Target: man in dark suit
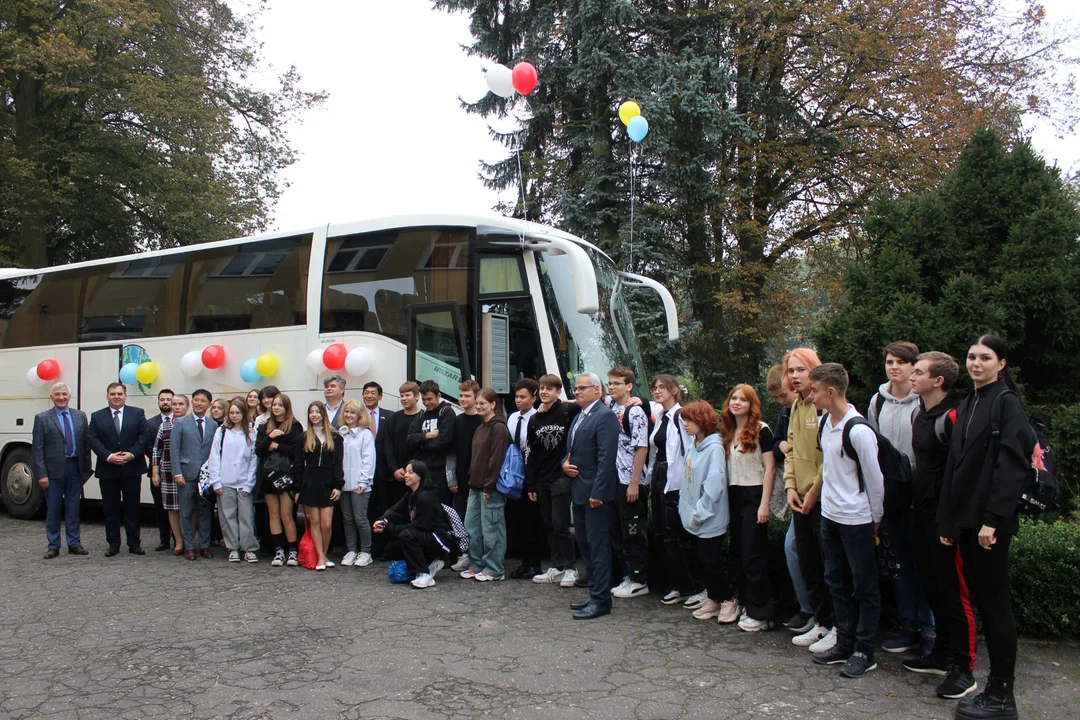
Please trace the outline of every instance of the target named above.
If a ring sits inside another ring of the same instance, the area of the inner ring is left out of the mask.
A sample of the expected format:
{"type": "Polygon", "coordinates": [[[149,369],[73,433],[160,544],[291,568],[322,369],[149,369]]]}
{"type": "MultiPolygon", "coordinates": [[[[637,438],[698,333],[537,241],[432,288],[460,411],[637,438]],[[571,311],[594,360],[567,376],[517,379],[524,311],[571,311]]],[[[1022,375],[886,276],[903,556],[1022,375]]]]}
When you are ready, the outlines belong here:
{"type": "MultiPolygon", "coordinates": [[[[324,402],[327,408],[328,424],[338,429],[345,423],[342,412],[345,396],[346,381],[340,375],[331,375],[324,380],[324,402]]],[[[304,420],[306,426],[306,416],[304,420]]]]}
{"type": "Polygon", "coordinates": [[[602,401],[603,387],[599,377],[592,372],[578,374],[574,386],[575,400],[582,410],[569,428],[567,445],[568,453],[563,463],[563,471],[571,480],[572,509],[578,546],[587,569],[590,593],[589,600],[572,603],[574,619],[592,619],[611,613],[611,509],[615,501],[618,484],[616,469],[616,455],[620,425],[618,418],[602,401]]]}
{"type": "Polygon", "coordinates": [[[107,389],[108,406],[91,414],[88,432],[90,446],[97,458],[95,473],[99,479],[102,497],[108,547],[106,557],[113,557],[120,551],[120,523],[122,515],[129,552],[138,555],[144,555],[140,540],[139,517],[142,476],[147,472],[145,450],[152,440],[148,435],[148,427],[144,411],[140,408],[126,406],[126,386],[114,381],[107,389]]]}
{"type": "MultiPolygon", "coordinates": [[[[395,483],[390,472],[384,447],[387,436],[387,422],[394,413],[379,406],[383,397],[383,389],[379,383],[372,381],[363,385],[362,398],[370,419],[370,428],[375,437],[375,447],[376,461],[372,495],[369,504],[368,520],[373,521],[378,518],[405,493],[404,483],[395,483]],[[400,484],[400,492],[396,492],[400,484]]],[[[373,538],[373,556],[380,557],[387,541],[381,534],[373,538]]]]}
{"type": "Polygon", "coordinates": [[[33,453],[39,485],[46,491],[47,508],[46,529],[48,545],[45,560],[58,557],[61,544],[60,533],[61,516],[64,520],[69,554],[85,556],[89,554],[81,545],[79,515],[83,484],[91,475],[90,448],[87,435],[87,417],[81,410],[69,408],[71,390],[64,382],[53,385],[50,397],[54,407],[35,416],[33,431],[33,453]]]}
{"type": "Polygon", "coordinates": [[[201,468],[209,458],[215,433],[219,425],[207,414],[213,397],[209,391],[201,388],[192,393],[191,404],[192,411],[175,422],[171,433],[170,442],[171,469],[178,487],[181,532],[185,547],[186,560],[195,560],[197,551],[204,558],[211,559],[213,555],[210,549],[212,520],[211,503],[199,494],[198,479],[201,468]],[[194,536],[194,525],[193,518],[198,515],[198,542],[194,536]]]}
{"type": "MultiPolygon", "coordinates": [[[[175,393],[170,389],[161,389],[158,394],[157,398],[159,413],[147,420],[149,437],[145,453],[148,465],[152,463],[152,456],[153,444],[163,420],[172,417],[171,401],[175,393]]],[[[151,491],[155,507],[155,516],[159,531],[159,545],[154,548],[155,551],[165,551],[171,548],[172,535],[168,517],[168,512],[164,509],[160,487],[152,484],[151,491]]]]}

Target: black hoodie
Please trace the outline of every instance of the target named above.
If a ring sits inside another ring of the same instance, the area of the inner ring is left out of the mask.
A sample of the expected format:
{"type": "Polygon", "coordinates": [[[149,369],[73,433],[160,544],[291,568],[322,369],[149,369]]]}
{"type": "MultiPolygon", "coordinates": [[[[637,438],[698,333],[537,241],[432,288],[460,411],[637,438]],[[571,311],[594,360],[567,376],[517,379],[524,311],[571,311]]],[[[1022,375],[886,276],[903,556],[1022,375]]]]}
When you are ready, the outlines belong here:
{"type": "Polygon", "coordinates": [[[1018,532],[1018,500],[1026,488],[1030,474],[1030,455],[1036,439],[1019,400],[1014,393],[1002,398],[1000,446],[996,465],[992,465],[990,416],[993,399],[1008,389],[1004,380],[999,380],[970,394],[959,406],[956,424],[951,439],[937,516],[940,536],[956,539],[962,530],[977,530],[984,525],[995,528],[1002,533],[1014,535],[1018,532]]]}
{"type": "Polygon", "coordinates": [[[525,474],[525,491],[531,493],[536,492],[537,485],[546,483],[555,478],[563,476],[562,463],[566,455],[567,447],[567,433],[571,423],[581,409],[576,403],[567,403],[557,399],[548,411],[543,411],[542,406],[530,417],[527,431],[528,451],[526,459],[525,474]]]}
{"type": "Polygon", "coordinates": [[[408,443],[413,459],[424,462],[430,470],[441,470],[445,468],[448,455],[453,445],[456,414],[449,403],[441,401],[434,411],[424,410],[412,418],[408,438],[408,443]],[[425,438],[426,433],[438,429],[438,436],[430,440],[425,438]]]}
{"type": "Polygon", "coordinates": [[[949,443],[957,417],[956,409],[962,400],[956,393],[949,393],[939,404],[928,410],[920,398],[918,413],[913,420],[912,435],[912,446],[915,458],[912,481],[915,509],[921,517],[929,516],[931,523],[936,516],[949,449],[949,443]],[[945,442],[938,438],[937,431],[939,420],[943,415],[947,416],[944,424],[945,442]]]}

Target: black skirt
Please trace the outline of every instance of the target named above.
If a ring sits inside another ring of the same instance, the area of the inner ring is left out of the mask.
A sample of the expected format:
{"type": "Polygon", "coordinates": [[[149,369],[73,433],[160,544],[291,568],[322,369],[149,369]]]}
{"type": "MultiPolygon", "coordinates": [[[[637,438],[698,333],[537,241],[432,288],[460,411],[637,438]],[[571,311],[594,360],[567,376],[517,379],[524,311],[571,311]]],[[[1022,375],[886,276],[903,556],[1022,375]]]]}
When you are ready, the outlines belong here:
{"type": "Polygon", "coordinates": [[[297,503],[306,507],[333,507],[333,502],[330,497],[333,490],[333,469],[325,467],[307,467],[304,471],[303,482],[297,503]]]}

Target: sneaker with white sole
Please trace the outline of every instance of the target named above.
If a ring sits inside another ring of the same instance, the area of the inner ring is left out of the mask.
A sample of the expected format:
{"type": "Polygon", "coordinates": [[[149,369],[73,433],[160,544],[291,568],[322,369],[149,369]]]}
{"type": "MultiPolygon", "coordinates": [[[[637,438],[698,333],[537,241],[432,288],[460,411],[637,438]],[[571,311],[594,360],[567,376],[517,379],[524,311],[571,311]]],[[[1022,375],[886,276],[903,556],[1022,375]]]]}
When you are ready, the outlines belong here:
{"type": "Polygon", "coordinates": [[[739,629],[748,632],[759,632],[770,629],[772,625],[771,621],[755,619],[744,615],[738,624],[739,629]]]}
{"type": "Polygon", "coordinates": [[[683,604],[683,608],[690,610],[696,610],[708,599],[707,592],[702,591],[698,593],[693,594],[686,599],[683,604]]]}
{"type": "Polygon", "coordinates": [[[661,600],[662,604],[669,605],[674,605],[679,603],[685,599],[685,596],[676,589],[673,589],[666,593],[661,600]]]}
{"type": "Polygon", "coordinates": [[[341,563],[342,566],[350,567],[354,565],[357,557],[357,552],[350,551],[342,558],[341,563]]]}
{"type": "Polygon", "coordinates": [[[459,573],[469,568],[471,562],[468,554],[460,556],[459,560],[452,565],[452,570],[459,573]]]}
{"type": "Polygon", "coordinates": [[[861,678],[868,672],[877,668],[878,666],[874,659],[861,652],[854,652],[840,671],[840,675],[849,678],[861,678]]]}
{"type": "Polygon", "coordinates": [[[630,581],[620,587],[613,589],[612,596],[616,598],[628,599],[645,595],[649,593],[649,587],[645,584],[630,581]]]}
{"type": "Polygon", "coordinates": [[[285,553],[283,548],[277,548],[273,559],[271,563],[272,567],[282,567],[285,563],[285,553]]]}
{"type": "Polygon", "coordinates": [[[564,573],[558,585],[562,588],[573,588],[577,582],[578,574],[576,568],[568,568],[564,573]]]}
{"type": "Polygon", "coordinates": [[[364,552],[360,552],[357,557],[352,567],[365,567],[369,566],[373,563],[373,559],[370,553],[364,552]]]}
{"type": "Polygon", "coordinates": [[[229,551],[228,562],[232,563],[236,563],[241,561],[240,553],[236,550],[229,551]]]}
{"type": "Polygon", "coordinates": [[[708,598],[699,608],[693,611],[692,616],[697,619],[706,620],[710,620],[717,617],[720,613],[722,606],[721,604],[708,598]]]}
{"type": "Polygon", "coordinates": [[[724,624],[736,623],[739,619],[742,609],[737,600],[732,599],[722,602],[720,612],[717,617],[719,623],[724,624]]]}
{"type": "Polygon", "coordinates": [[[613,596],[617,591],[619,591],[631,583],[630,578],[624,577],[620,583],[616,586],[612,587],[610,591],[613,596]]]}
{"type": "Polygon", "coordinates": [[[420,573],[417,577],[412,580],[411,584],[414,588],[423,589],[432,587],[436,585],[435,579],[429,573],[420,573]]]}
{"type": "Polygon", "coordinates": [[[428,565],[428,573],[432,578],[445,566],[445,562],[441,559],[437,559],[428,565]]]}
{"type": "Polygon", "coordinates": [[[485,570],[476,575],[474,579],[481,582],[486,582],[499,581],[504,579],[505,575],[494,575],[490,574],[485,570]]]}
{"type": "Polygon", "coordinates": [[[290,549],[288,552],[288,557],[286,563],[287,566],[291,567],[295,567],[299,565],[298,560],[298,551],[295,549],[290,549]]]}
{"type": "Polygon", "coordinates": [[[533,576],[531,581],[536,584],[556,584],[560,582],[565,572],[554,567],[552,567],[544,572],[533,576]]]}
{"type": "Polygon", "coordinates": [[[481,574],[480,571],[478,571],[468,568],[459,573],[459,576],[464,579],[474,579],[481,574]]]}
{"type": "Polygon", "coordinates": [[[815,623],[812,628],[804,633],[796,636],[792,638],[792,644],[802,647],[808,647],[820,640],[828,634],[829,630],[815,623]]]}
{"type": "Polygon", "coordinates": [[[812,653],[823,653],[835,647],[837,640],[837,629],[834,627],[828,631],[828,633],[819,640],[808,647],[808,650],[812,653]]]}
{"type": "Polygon", "coordinates": [[[259,558],[255,552],[248,551],[244,553],[244,558],[245,562],[250,563],[259,563],[259,558]]]}

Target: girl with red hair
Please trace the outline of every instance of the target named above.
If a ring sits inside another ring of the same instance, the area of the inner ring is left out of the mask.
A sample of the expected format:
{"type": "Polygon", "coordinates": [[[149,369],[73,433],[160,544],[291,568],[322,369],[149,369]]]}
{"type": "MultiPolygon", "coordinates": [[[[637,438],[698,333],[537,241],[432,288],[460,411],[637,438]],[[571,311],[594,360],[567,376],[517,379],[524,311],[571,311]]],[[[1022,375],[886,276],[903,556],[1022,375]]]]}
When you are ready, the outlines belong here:
{"type": "Polygon", "coordinates": [[[739,384],[729,393],[720,415],[722,441],[726,458],[730,511],[730,534],[729,555],[734,567],[737,587],[737,598],[725,601],[718,617],[720,623],[738,622],[739,628],[750,633],[769,629],[774,609],[774,597],[767,571],[769,502],[774,481],[773,435],[768,425],[761,421],[761,401],[755,390],[749,385],[739,384]]]}

